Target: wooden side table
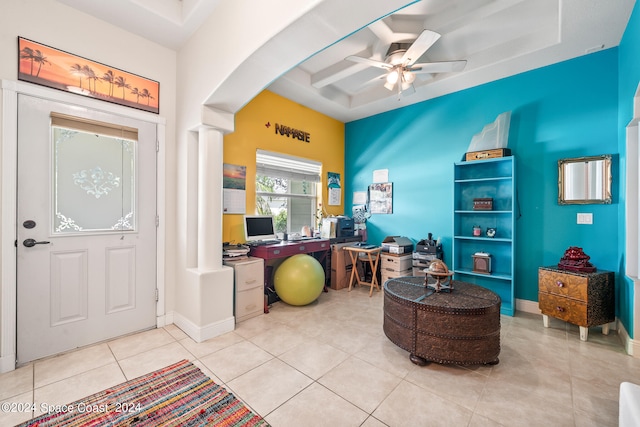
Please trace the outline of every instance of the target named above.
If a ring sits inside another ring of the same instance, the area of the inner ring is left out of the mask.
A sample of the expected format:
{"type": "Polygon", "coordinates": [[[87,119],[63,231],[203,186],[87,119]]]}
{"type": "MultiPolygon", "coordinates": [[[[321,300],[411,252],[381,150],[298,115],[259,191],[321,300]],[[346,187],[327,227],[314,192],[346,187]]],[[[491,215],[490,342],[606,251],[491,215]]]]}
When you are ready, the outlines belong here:
{"type": "Polygon", "coordinates": [[[615,321],[615,308],[614,273],[609,271],[597,271],[593,273],[582,273],[563,270],[553,267],[539,267],[539,307],[542,313],[544,327],[548,327],[549,323],[548,315],[579,326],[580,330],[580,339],[585,342],[588,337],[588,327],[602,325],[602,334],[607,335],[609,331],[609,323],[615,321]]]}
{"type": "Polygon", "coordinates": [[[347,246],[342,249],[349,252],[353,266],[349,283],[348,291],[351,291],[355,277],[357,285],[366,285],[370,286],[370,297],[372,294],[374,287],[380,292],[380,288],[377,279],[377,270],[380,257],[381,247],[367,248],[352,246],[347,246]],[[372,275],[371,282],[366,282],[363,277],[361,279],[357,266],[357,262],[360,258],[361,255],[366,257],[365,261],[368,261],[372,271],[372,275]]]}

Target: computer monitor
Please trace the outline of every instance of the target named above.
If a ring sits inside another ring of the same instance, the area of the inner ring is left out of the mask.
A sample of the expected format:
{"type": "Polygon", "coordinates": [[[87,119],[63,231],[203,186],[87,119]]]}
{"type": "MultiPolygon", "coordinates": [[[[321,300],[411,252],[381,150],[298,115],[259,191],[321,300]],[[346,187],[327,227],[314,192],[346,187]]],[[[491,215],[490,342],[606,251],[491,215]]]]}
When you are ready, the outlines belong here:
{"type": "Polygon", "coordinates": [[[274,216],[254,215],[244,215],[245,242],[252,242],[264,240],[273,240],[277,239],[275,231],[274,220],[274,216]]]}

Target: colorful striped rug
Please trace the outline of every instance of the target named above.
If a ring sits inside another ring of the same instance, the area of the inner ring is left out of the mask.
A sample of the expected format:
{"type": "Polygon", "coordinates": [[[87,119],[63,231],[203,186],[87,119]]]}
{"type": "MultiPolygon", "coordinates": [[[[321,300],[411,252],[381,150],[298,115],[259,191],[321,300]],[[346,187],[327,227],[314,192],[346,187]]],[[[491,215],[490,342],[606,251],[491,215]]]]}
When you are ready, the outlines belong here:
{"type": "Polygon", "coordinates": [[[216,384],[189,361],[184,360],[173,365],[100,392],[67,405],[61,405],[62,412],[46,414],[19,425],[20,427],[73,426],[262,426],[269,426],[261,417],[255,414],[223,387],[216,384]]]}

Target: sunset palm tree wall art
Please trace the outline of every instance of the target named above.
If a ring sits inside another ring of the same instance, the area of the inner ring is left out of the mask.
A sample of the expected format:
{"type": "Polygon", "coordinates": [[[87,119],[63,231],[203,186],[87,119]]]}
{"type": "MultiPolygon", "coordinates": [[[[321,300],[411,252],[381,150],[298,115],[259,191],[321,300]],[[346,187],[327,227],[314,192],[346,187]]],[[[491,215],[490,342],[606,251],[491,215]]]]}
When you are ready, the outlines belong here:
{"type": "Polygon", "coordinates": [[[114,82],[114,83],[117,87],[122,89],[122,99],[125,99],[125,89],[129,89],[132,87],[126,82],[126,78],[122,76],[117,76],[114,82]]]}
{"type": "Polygon", "coordinates": [[[37,50],[34,53],[34,57],[33,61],[37,63],[38,63],[38,69],[36,75],[37,76],[39,76],[41,69],[43,64],[47,64],[50,63],[43,55],[41,51],[37,50]]]}
{"type": "Polygon", "coordinates": [[[78,77],[79,81],[79,86],[81,90],[82,88],[82,77],[84,76],[83,67],[79,64],[75,63],[77,64],[72,65],[70,69],[70,73],[73,75],[78,77]]]}
{"type": "Polygon", "coordinates": [[[18,79],[45,86],[135,108],[159,114],[159,83],[155,81],[93,61],[29,40],[19,37],[18,41],[19,53],[19,62],[18,79]]]}
{"type": "Polygon", "coordinates": [[[108,83],[109,85],[109,90],[108,94],[113,97],[113,86],[115,78],[115,76],[112,70],[109,70],[103,75],[102,80],[108,83]]]}

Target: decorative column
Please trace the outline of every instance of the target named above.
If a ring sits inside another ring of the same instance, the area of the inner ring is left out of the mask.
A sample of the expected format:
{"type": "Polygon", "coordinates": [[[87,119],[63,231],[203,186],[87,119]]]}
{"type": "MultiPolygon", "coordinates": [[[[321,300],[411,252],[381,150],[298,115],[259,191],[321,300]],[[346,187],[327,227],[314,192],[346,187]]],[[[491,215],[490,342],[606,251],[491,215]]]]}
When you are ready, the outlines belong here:
{"type": "MultiPolygon", "coordinates": [[[[189,244],[197,247],[197,265],[192,268],[187,268],[184,282],[180,284],[176,298],[177,303],[173,322],[198,343],[234,330],[235,320],[233,313],[234,293],[233,269],[222,264],[223,166],[223,149],[224,133],[233,131],[233,114],[203,107],[201,122],[194,130],[198,132],[197,161],[197,206],[193,206],[198,218],[188,217],[189,228],[197,223],[197,232],[189,244]]],[[[192,158],[191,164],[186,165],[187,170],[196,167],[196,159],[192,158]]]]}
{"type": "Polygon", "coordinates": [[[223,136],[222,132],[216,129],[202,126],[199,130],[198,167],[198,270],[203,271],[220,269],[222,265],[222,201],[223,136]]]}

